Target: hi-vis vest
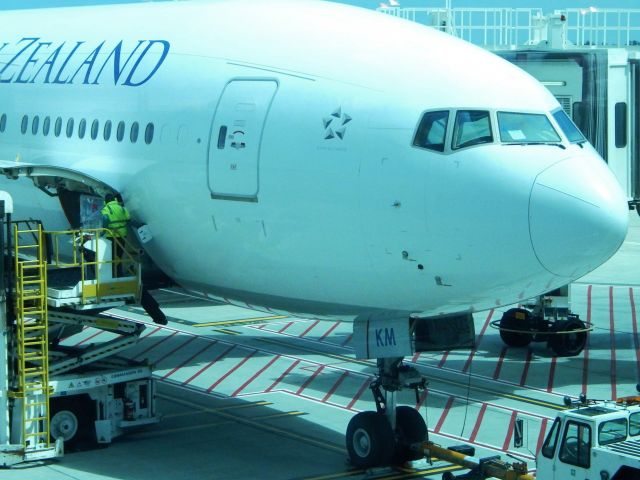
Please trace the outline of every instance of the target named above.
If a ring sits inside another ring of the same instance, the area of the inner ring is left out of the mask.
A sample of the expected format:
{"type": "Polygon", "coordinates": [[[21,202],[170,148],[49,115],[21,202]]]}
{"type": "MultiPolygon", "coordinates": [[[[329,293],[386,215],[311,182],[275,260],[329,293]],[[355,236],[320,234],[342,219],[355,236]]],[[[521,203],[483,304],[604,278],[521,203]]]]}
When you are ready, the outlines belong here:
{"type": "Polygon", "coordinates": [[[127,236],[127,224],[130,219],[130,216],[127,210],[115,200],[109,202],[102,208],[101,213],[105,221],[105,227],[110,230],[111,233],[107,233],[107,237],[115,237],[122,238],[127,236]]]}

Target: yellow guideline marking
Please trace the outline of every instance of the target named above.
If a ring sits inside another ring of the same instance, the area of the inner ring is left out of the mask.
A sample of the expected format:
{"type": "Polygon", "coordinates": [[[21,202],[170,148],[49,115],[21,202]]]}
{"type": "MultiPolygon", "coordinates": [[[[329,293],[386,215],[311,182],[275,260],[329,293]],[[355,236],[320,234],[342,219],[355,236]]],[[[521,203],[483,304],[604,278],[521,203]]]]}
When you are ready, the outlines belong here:
{"type": "Polygon", "coordinates": [[[207,327],[228,325],[249,323],[267,320],[271,320],[287,318],[289,317],[285,315],[279,315],[277,316],[259,317],[243,319],[231,320],[226,321],[222,320],[221,321],[198,324],[192,326],[199,328],[207,327]]]}
{"type": "Polygon", "coordinates": [[[221,333],[231,335],[241,335],[241,332],[239,332],[227,329],[217,329],[214,331],[221,333]]]}
{"type": "Polygon", "coordinates": [[[450,466],[438,467],[422,470],[416,470],[410,473],[393,474],[376,478],[376,480],[392,480],[412,478],[418,477],[422,477],[426,475],[433,475],[444,472],[451,471],[463,470],[463,468],[459,466],[455,465],[448,465],[450,466]]]}
{"type": "MultiPolygon", "coordinates": [[[[346,455],[346,449],[330,443],[292,432],[254,420],[240,416],[238,416],[219,410],[212,409],[212,412],[222,417],[242,424],[247,425],[266,431],[282,436],[336,452],[346,455]]],[[[178,398],[166,397],[173,402],[181,404],[190,407],[202,408],[198,404],[178,398]]]]}
{"type": "Polygon", "coordinates": [[[289,412],[285,412],[274,414],[253,417],[253,419],[260,420],[270,419],[289,416],[295,416],[306,415],[306,413],[305,412],[297,411],[291,411],[289,412]]]}
{"type": "MultiPolygon", "coordinates": [[[[259,406],[268,406],[273,404],[272,402],[262,401],[246,403],[235,405],[231,405],[220,407],[214,409],[210,408],[205,408],[203,407],[197,410],[186,412],[163,415],[163,418],[171,418],[206,413],[216,413],[217,411],[228,410],[232,410],[252,407],[259,406]]],[[[163,394],[157,393],[156,394],[157,397],[170,401],[174,401],[177,399],[163,394]]]]}

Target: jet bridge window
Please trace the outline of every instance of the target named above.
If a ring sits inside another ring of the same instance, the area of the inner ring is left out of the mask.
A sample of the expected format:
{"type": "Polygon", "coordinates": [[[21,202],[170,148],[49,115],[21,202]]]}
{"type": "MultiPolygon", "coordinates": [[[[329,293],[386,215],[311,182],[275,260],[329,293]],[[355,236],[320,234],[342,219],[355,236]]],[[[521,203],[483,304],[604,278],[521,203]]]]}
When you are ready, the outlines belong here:
{"type": "Polygon", "coordinates": [[[425,112],[418,127],[413,143],[414,146],[440,152],[443,152],[445,148],[445,140],[449,115],[449,111],[445,111],[425,112]]]}
{"type": "Polygon", "coordinates": [[[566,114],[563,109],[560,108],[551,113],[566,136],[571,143],[574,143],[586,141],[585,137],[583,135],[570,118],[566,114]]]}
{"type": "Polygon", "coordinates": [[[0,132],[2,133],[4,132],[6,128],[7,116],[6,114],[2,114],[2,116],[0,116],[0,132]]]}
{"type": "Polygon", "coordinates": [[[475,145],[493,142],[493,136],[491,126],[490,115],[488,111],[461,110],[456,113],[456,117],[454,126],[452,147],[454,150],[469,147],[475,145]]]}
{"type": "Polygon", "coordinates": [[[585,424],[572,421],[568,421],[565,431],[559,455],[559,458],[561,462],[584,468],[590,468],[591,435],[591,430],[589,426],[585,424]]]}
{"type": "Polygon", "coordinates": [[[627,434],[627,422],[626,418],[619,418],[617,419],[609,420],[601,423],[598,428],[598,442],[601,446],[626,440],[627,434]]]}
{"type": "Polygon", "coordinates": [[[535,143],[558,142],[562,141],[560,137],[553,127],[547,116],[543,114],[515,113],[514,112],[497,112],[500,140],[505,143],[535,143]]]}

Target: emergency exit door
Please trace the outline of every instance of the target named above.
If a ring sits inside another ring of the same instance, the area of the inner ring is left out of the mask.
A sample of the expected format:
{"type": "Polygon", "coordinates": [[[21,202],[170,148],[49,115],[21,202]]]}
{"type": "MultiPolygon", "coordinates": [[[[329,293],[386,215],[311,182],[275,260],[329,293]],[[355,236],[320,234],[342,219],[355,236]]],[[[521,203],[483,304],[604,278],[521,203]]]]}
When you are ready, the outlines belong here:
{"type": "Polygon", "coordinates": [[[208,182],[212,197],[233,200],[257,201],[259,186],[259,168],[260,148],[265,121],[273,98],[277,89],[277,82],[270,80],[233,80],[225,87],[214,116],[209,143],[208,166],[208,182]]]}

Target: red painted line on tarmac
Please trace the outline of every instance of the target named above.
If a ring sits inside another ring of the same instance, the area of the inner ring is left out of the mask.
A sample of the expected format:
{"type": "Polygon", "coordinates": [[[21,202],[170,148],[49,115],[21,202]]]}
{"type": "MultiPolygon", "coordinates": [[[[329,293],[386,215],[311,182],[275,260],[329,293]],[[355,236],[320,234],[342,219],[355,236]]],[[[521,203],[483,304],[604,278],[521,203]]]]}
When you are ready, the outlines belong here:
{"type": "Polygon", "coordinates": [[[273,390],[277,384],[281,382],[301,361],[302,360],[295,360],[280,376],[272,385],[265,390],[265,392],[269,392],[273,390]]]}
{"type": "Polygon", "coordinates": [[[417,352],[419,353],[415,353],[411,360],[412,363],[417,363],[418,360],[421,354],[421,352],[417,352]]]}
{"type": "Polygon", "coordinates": [[[636,375],[638,374],[638,370],[640,367],[640,340],[638,337],[638,333],[637,316],[635,303],[634,292],[633,288],[629,286],[629,294],[631,310],[634,342],[636,358],[636,375]]]}
{"type": "Polygon", "coordinates": [[[171,334],[167,336],[162,338],[158,341],[141,352],[135,355],[133,358],[138,358],[145,354],[171,338],[179,333],[178,332],[177,330],[171,334]]]}
{"type": "Polygon", "coordinates": [[[350,342],[353,336],[353,334],[349,334],[346,338],[341,344],[343,346],[350,342]]]}
{"type": "Polygon", "coordinates": [[[306,336],[311,330],[317,326],[320,321],[318,320],[316,320],[298,337],[302,338],[306,336]]]}
{"type": "Polygon", "coordinates": [[[187,341],[175,348],[171,351],[165,355],[158,359],[154,359],[154,364],[157,365],[171,355],[177,351],[183,348],[188,344],[197,339],[198,337],[192,336],[194,337],[189,338],[187,341]]]}
{"type": "Polygon", "coordinates": [[[488,404],[484,403],[482,405],[475,424],[469,439],[470,442],[474,442],[476,438],[480,428],[482,421],[487,409],[487,405],[488,404]]]}
{"type": "Polygon", "coordinates": [[[292,325],[295,323],[291,321],[292,322],[289,322],[283,327],[279,330],[278,329],[277,333],[282,333],[292,325]]]}
{"type": "Polygon", "coordinates": [[[466,373],[471,365],[473,358],[477,352],[477,347],[480,343],[484,335],[492,317],[494,313],[494,309],[491,309],[487,317],[479,335],[478,336],[475,344],[476,346],[472,349],[464,366],[462,372],[466,373]]]}
{"type": "Polygon", "coordinates": [[[437,366],[438,368],[442,368],[444,365],[450,352],[448,349],[447,351],[445,351],[439,362],[437,366]]]}
{"type": "Polygon", "coordinates": [[[546,434],[546,431],[548,423],[548,419],[544,418],[541,425],[536,448],[536,456],[541,449],[543,445],[546,434]]]}
{"type": "Polygon", "coordinates": [[[342,374],[333,386],[322,399],[321,401],[323,402],[327,402],[329,398],[333,395],[338,388],[348,376],[350,372],[346,371],[342,373],[342,374]]]}
{"type": "Polygon", "coordinates": [[[610,370],[612,399],[617,399],[616,372],[616,350],[615,341],[614,318],[613,286],[609,286],[609,311],[610,317],[611,347],[610,370]]]}
{"type": "Polygon", "coordinates": [[[303,384],[295,393],[297,394],[295,395],[300,395],[312,382],[320,373],[325,367],[327,365],[320,365],[320,367],[316,369],[316,370],[303,384]]]}
{"type": "Polygon", "coordinates": [[[104,330],[100,330],[95,333],[75,344],[72,346],[78,346],[92,339],[101,334],[105,333],[105,331],[104,330]]]}
{"type": "MultiPolygon", "coordinates": [[[[186,360],[181,363],[166,374],[161,379],[165,379],[173,375],[177,371],[182,368],[187,364],[194,360],[198,356],[209,348],[217,343],[217,341],[212,341],[214,342],[209,343],[203,348],[193,355],[186,360]]],[[[198,336],[194,338],[199,338],[198,336]]]]}
{"type": "Polygon", "coordinates": [[[218,361],[225,356],[232,350],[237,346],[235,345],[231,345],[225,350],[219,354],[212,360],[206,365],[188,379],[182,383],[183,385],[187,385],[196,378],[218,361]]]}
{"type": "Polygon", "coordinates": [[[208,393],[210,392],[217,386],[245,363],[259,351],[254,349],[251,353],[227,372],[215,382],[208,387],[207,392],[208,393]]]}
{"type": "Polygon", "coordinates": [[[261,329],[259,330],[265,329],[265,327],[269,324],[265,323],[263,324],[261,324],[256,326],[252,326],[252,328],[261,329]]]}
{"type": "Polygon", "coordinates": [[[503,451],[508,451],[510,445],[514,430],[517,413],[516,411],[513,411],[510,418],[508,430],[502,448],[503,451]]]}
{"type": "Polygon", "coordinates": [[[454,401],[454,397],[450,396],[436,425],[434,429],[434,433],[438,433],[441,429],[447,416],[454,401]]]}
{"type": "Polygon", "coordinates": [[[277,355],[270,360],[266,365],[259,370],[244,383],[230,395],[233,397],[236,396],[252,382],[281,357],[281,355],[277,355]]]}
{"type": "Polygon", "coordinates": [[[349,410],[353,410],[352,409],[355,404],[360,398],[364,392],[369,386],[371,382],[371,378],[366,378],[365,381],[356,393],[346,408],[349,410]]]}
{"type": "Polygon", "coordinates": [[[525,385],[528,373],[530,367],[533,354],[532,348],[528,348],[527,356],[525,362],[524,368],[521,377],[519,385],[521,386],[525,385]]]}
{"type": "Polygon", "coordinates": [[[554,380],[557,361],[557,357],[553,356],[551,359],[550,366],[549,377],[548,379],[547,392],[552,392],[553,388],[553,384],[554,380]]]}
{"type": "Polygon", "coordinates": [[[341,322],[342,321],[336,321],[319,339],[319,341],[322,341],[334,331],[338,326],[341,322]]]}
{"type": "Polygon", "coordinates": [[[507,347],[503,347],[498,360],[493,376],[493,379],[496,380],[499,378],[501,370],[507,350],[507,347]]]}
{"type": "MultiPolygon", "coordinates": [[[[587,341],[584,350],[583,364],[582,387],[582,393],[586,395],[588,387],[588,378],[589,354],[590,332],[587,332],[587,341]]],[[[587,289],[587,324],[591,323],[592,299],[592,289],[593,285],[589,285],[587,289]]]]}

